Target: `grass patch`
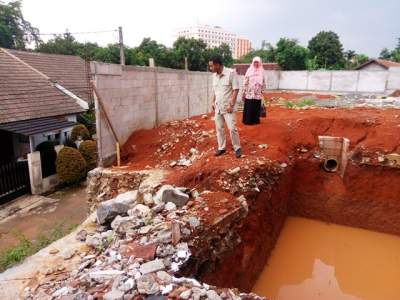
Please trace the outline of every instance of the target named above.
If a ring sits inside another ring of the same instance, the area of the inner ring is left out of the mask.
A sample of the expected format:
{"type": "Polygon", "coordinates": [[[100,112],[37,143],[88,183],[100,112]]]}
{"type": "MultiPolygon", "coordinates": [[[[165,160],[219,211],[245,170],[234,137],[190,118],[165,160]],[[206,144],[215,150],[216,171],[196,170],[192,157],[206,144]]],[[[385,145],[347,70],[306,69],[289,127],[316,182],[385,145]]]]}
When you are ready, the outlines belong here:
{"type": "Polygon", "coordinates": [[[2,272],[8,268],[22,261],[27,257],[32,255],[42,249],[46,247],[53,242],[59,239],[73,231],[78,225],[72,225],[66,228],[63,224],[56,224],[49,233],[41,233],[37,235],[33,241],[29,240],[20,230],[13,231],[13,235],[18,239],[18,244],[5,250],[0,253],[0,272],[2,272]]]}
{"type": "Polygon", "coordinates": [[[295,103],[291,101],[287,101],[286,103],[286,107],[290,109],[299,108],[301,108],[307,106],[313,106],[315,105],[315,101],[312,99],[304,99],[297,103],[295,103]]]}
{"type": "Polygon", "coordinates": [[[299,108],[300,107],[309,106],[311,106],[315,105],[315,101],[311,99],[304,99],[302,100],[298,103],[299,108]]]}

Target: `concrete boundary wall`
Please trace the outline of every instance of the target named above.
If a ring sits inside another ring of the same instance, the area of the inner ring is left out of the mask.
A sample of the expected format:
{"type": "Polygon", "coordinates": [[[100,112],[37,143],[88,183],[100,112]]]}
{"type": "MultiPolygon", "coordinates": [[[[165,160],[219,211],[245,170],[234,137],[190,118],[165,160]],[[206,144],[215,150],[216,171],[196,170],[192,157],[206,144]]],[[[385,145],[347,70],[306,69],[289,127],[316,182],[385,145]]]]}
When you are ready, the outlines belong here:
{"type": "Polygon", "coordinates": [[[265,75],[267,80],[267,89],[294,90],[324,92],[342,92],[351,93],[355,92],[372,93],[389,93],[400,88],[400,68],[391,68],[386,71],[299,71],[265,71],[265,75]]]}
{"type": "MultiPolygon", "coordinates": [[[[179,120],[206,113],[211,112],[211,102],[212,80],[211,73],[205,72],[196,72],[163,68],[156,68],[133,66],[123,66],[111,64],[92,62],[91,67],[93,79],[118,138],[123,145],[132,133],[140,129],[149,129],[170,121],[179,120]]],[[[95,102],[96,112],[96,123],[100,164],[108,164],[115,155],[115,141],[109,128],[98,108],[97,98],[95,102]]]]}
{"type": "MultiPolygon", "coordinates": [[[[211,111],[212,83],[211,73],[169,69],[156,67],[123,66],[111,64],[92,62],[91,69],[93,80],[103,100],[105,107],[121,144],[125,143],[131,134],[140,129],[149,129],[170,121],[184,119],[211,111]]],[[[351,93],[355,92],[376,93],[387,93],[400,88],[400,68],[391,68],[387,71],[278,71],[266,70],[267,89],[275,90],[279,89],[286,90],[351,93]]],[[[100,164],[108,164],[115,154],[115,141],[109,128],[98,108],[98,103],[96,99],[96,125],[97,129],[100,164]]],[[[243,76],[240,76],[240,82],[243,83],[243,76]]],[[[242,96],[239,92],[239,102],[242,96]]]]}

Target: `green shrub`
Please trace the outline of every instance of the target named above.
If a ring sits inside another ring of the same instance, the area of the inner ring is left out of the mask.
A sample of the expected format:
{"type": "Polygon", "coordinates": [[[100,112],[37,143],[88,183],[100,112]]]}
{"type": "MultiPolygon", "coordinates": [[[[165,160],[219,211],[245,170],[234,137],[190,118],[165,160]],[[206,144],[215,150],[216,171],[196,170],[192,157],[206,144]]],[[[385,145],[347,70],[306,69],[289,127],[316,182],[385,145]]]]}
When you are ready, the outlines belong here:
{"type": "Polygon", "coordinates": [[[315,105],[315,101],[312,99],[304,99],[302,100],[298,103],[299,108],[300,107],[309,106],[311,106],[315,105]]]}
{"type": "Polygon", "coordinates": [[[79,150],[86,162],[87,171],[89,171],[93,169],[97,166],[97,146],[95,141],[91,140],[87,140],[80,143],[79,150]]]}
{"type": "Polygon", "coordinates": [[[84,158],[81,153],[77,150],[73,148],[69,147],[63,147],[60,151],[57,157],[56,162],[56,167],[57,173],[61,181],[69,184],[79,182],[86,174],[86,163],[84,158]]]}
{"type": "Polygon", "coordinates": [[[90,139],[90,135],[89,131],[86,127],[86,126],[82,124],[78,124],[73,127],[71,134],[71,139],[74,143],[78,138],[79,135],[82,139],[83,140],[88,140],[90,139]]]}

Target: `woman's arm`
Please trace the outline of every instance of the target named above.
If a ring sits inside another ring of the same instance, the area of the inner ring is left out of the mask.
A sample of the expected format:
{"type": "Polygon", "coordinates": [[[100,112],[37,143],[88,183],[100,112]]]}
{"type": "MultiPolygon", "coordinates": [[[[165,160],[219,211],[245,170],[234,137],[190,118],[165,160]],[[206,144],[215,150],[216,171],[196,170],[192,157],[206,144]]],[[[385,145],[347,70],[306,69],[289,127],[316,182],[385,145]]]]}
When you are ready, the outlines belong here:
{"type": "Polygon", "coordinates": [[[245,94],[247,93],[249,85],[249,78],[250,77],[246,76],[245,75],[244,80],[242,95],[242,99],[245,99],[245,94]]]}

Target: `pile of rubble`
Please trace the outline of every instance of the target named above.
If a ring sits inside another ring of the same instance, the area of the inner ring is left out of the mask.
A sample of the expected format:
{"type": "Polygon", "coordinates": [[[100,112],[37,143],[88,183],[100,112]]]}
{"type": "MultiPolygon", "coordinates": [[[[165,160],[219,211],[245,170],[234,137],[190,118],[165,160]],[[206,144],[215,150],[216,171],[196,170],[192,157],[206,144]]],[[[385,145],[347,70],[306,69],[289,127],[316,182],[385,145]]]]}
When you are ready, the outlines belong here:
{"type": "Polygon", "coordinates": [[[235,227],[247,213],[247,204],[244,197],[235,198],[228,194],[226,196],[232,204],[231,210],[211,222],[197,212],[207,210],[207,197],[219,195],[208,191],[200,193],[195,190],[164,185],[156,191],[153,187],[142,184],[137,190],[125,192],[112,199],[100,203],[96,211],[97,226],[95,233],[88,233],[84,230],[79,232],[75,238],[86,242],[90,250],[81,254],[80,265],[67,276],[63,276],[60,280],[43,280],[35,289],[25,288],[25,300],[42,299],[84,300],[95,299],[115,300],[130,299],[211,299],[215,300],[230,299],[263,299],[255,295],[239,293],[236,289],[220,288],[214,287],[190,278],[196,276],[196,266],[213,256],[233,248],[241,240],[235,233],[235,227]]]}
{"type": "MultiPolygon", "coordinates": [[[[177,166],[188,167],[196,160],[201,158],[205,153],[199,153],[198,146],[204,143],[207,139],[215,134],[214,130],[205,131],[201,129],[199,124],[195,120],[191,120],[187,120],[177,121],[173,121],[167,124],[162,132],[160,132],[160,145],[156,151],[155,156],[161,161],[156,166],[156,168],[174,167],[177,166]],[[179,159],[177,160],[168,161],[166,157],[178,147],[176,146],[183,142],[193,145],[186,153],[180,153],[179,159]]],[[[203,118],[208,118],[208,116],[204,114],[203,118]]]]}

